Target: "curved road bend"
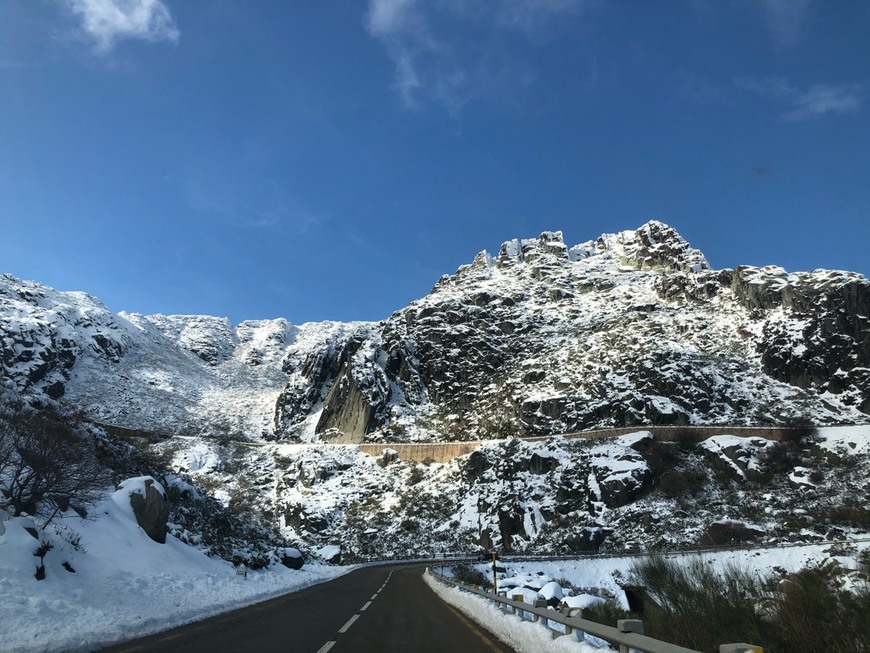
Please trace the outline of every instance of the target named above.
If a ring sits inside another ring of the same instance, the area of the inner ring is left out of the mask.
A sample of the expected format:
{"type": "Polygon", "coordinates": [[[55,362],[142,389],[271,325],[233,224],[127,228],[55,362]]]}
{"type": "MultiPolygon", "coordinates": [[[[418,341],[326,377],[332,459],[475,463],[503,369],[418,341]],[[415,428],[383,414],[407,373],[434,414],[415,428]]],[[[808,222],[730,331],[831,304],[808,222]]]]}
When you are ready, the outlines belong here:
{"type": "Polygon", "coordinates": [[[298,653],[383,653],[399,652],[444,653],[459,651],[466,653],[513,653],[511,649],[457,611],[440,600],[422,579],[423,565],[410,565],[360,569],[331,581],[202,621],[196,622],[152,636],[104,649],[111,652],[142,653],[157,651],[176,651],[209,653],[255,651],[259,653],[274,651],[298,653]]]}

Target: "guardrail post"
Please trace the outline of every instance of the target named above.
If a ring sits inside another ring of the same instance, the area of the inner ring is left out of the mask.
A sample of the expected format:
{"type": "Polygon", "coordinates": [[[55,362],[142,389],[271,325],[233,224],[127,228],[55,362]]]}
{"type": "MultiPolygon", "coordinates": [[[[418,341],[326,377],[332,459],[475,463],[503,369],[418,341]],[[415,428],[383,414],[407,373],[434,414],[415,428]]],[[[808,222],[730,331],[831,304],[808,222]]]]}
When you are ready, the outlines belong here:
{"type": "MultiPolygon", "coordinates": [[[[564,616],[569,617],[571,616],[571,613],[574,608],[572,608],[566,604],[563,603],[560,607],[560,611],[564,616]]],[[[566,636],[573,634],[574,628],[566,624],[564,626],[566,636]]]]}
{"type": "MultiPolygon", "coordinates": [[[[641,620],[633,619],[621,619],[617,621],[617,629],[622,633],[635,633],[640,635],[644,634],[643,622],[641,620]]],[[[619,649],[620,653],[631,653],[634,649],[621,643],[619,649]]]]}
{"type": "MultiPolygon", "coordinates": [[[[547,608],[547,601],[543,599],[536,599],[534,602],[533,607],[538,608],[547,608]]],[[[540,618],[539,614],[532,613],[533,618],[532,621],[534,622],[538,622],[540,618]]],[[[544,625],[547,626],[548,620],[544,617],[544,625]]]]}
{"type": "Polygon", "coordinates": [[[733,643],[731,644],[726,644],[720,645],[719,650],[720,653],[763,653],[762,647],[754,645],[742,643],[733,643]]]}

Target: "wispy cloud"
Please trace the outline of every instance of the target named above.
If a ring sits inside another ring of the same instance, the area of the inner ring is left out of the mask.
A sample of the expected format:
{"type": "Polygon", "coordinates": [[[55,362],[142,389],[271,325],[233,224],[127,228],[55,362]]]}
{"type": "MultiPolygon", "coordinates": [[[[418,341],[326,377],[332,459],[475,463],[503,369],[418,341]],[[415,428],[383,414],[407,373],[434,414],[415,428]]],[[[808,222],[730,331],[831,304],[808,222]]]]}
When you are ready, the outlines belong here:
{"type": "Polygon", "coordinates": [[[441,105],[456,118],[470,100],[524,89],[533,81],[534,74],[527,65],[510,57],[499,45],[500,39],[518,36],[528,39],[540,38],[544,30],[568,15],[581,13],[587,0],[370,0],[365,22],[368,33],[382,43],[394,66],[395,74],[393,85],[405,108],[416,109],[429,102],[441,105]]]}
{"type": "Polygon", "coordinates": [[[270,229],[277,228],[304,233],[321,225],[324,221],[322,216],[308,209],[296,198],[290,195],[283,187],[260,180],[245,180],[233,175],[231,171],[214,168],[209,170],[203,169],[181,176],[183,198],[189,208],[203,217],[236,227],[255,229],[270,229]]]}
{"type": "Polygon", "coordinates": [[[863,88],[861,84],[816,84],[802,89],[781,77],[767,77],[759,79],[742,78],[735,81],[738,87],[757,95],[785,102],[790,107],[780,115],[784,120],[801,121],[830,114],[852,113],[861,110],[863,88]]]}
{"type": "Polygon", "coordinates": [[[162,0],[64,0],[65,4],[81,21],[80,29],[88,37],[94,40],[97,52],[102,53],[109,52],[119,40],[136,39],[154,42],[161,41],[177,42],[180,34],[167,7],[162,0]]]}
{"type": "Polygon", "coordinates": [[[790,48],[795,46],[801,37],[809,12],[812,0],[760,0],[765,10],[769,28],[777,45],[783,48],[790,48]]]}

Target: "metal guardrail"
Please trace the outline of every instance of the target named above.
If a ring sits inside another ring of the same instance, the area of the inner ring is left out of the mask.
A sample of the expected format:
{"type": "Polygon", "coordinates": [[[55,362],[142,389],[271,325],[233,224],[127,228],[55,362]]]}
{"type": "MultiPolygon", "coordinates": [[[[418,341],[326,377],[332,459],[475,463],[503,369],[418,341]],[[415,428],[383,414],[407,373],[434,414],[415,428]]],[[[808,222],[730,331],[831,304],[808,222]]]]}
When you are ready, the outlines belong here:
{"type": "MultiPolygon", "coordinates": [[[[533,616],[532,620],[536,622],[543,619],[546,626],[550,627],[550,623],[558,623],[565,627],[565,634],[571,634],[575,631],[586,633],[618,646],[621,653],[635,652],[640,653],[701,653],[701,652],[643,635],[642,621],[631,619],[618,620],[617,628],[551,610],[543,606],[533,606],[525,602],[512,600],[489,591],[455,581],[430,569],[430,573],[443,583],[482,597],[519,615],[528,614],[533,616]]],[[[720,645],[720,653],[762,653],[762,648],[748,644],[734,643],[720,645]]]]}

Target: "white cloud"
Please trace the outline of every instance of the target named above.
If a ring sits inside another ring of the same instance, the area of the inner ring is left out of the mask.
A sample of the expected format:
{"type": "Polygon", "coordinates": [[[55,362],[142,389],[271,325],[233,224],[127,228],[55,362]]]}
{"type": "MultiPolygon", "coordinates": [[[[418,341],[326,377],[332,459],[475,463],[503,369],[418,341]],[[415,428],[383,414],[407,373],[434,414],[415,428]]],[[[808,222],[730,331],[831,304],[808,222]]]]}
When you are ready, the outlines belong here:
{"type": "Polygon", "coordinates": [[[784,48],[792,48],[799,40],[810,9],[811,0],[762,0],[762,4],[766,10],[768,25],[778,45],[784,48]]]}
{"type": "Polygon", "coordinates": [[[456,118],[466,103],[475,98],[502,95],[526,87],[534,76],[524,63],[513,60],[501,44],[503,39],[521,34],[526,37],[535,37],[567,15],[580,13],[587,0],[370,0],[365,22],[368,33],[382,43],[394,66],[395,74],[393,86],[405,107],[414,109],[431,102],[442,106],[456,118]]]}
{"type": "Polygon", "coordinates": [[[579,13],[583,4],[577,0],[504,0],[497,3],[498,7],[496,19],[502,26],[523,31],[529,33],[536,33],[540,30],[547,28],[554,20],[558,20],[568,15],[579,13]]]}
{"type": "Polygon", "coordinates": [[[785,102],[791,107],[780,115],[785,120],[800,121],[830,114],[852,113],[860,110],[862,105],[862,86],[858,84],[816,84],[803,89],[780,77],[768,77],[760,79],[738,79],[736,83],[738,87],[761,96],[785,102]]]}
{"type": "Polygon", "coordinates": [[[794,120],[801,120],[830,113],[848,113],[857,111],[861,108],[860,86],[856,84],[836,85],[814,85],[794,99],[794,108],[783,116],[787,119],[794,120]]]}
{"type": "Polygon", "coordinates": [[[104,53],[110,51],[117,41],[127,39],[138,39],[155,42],[160,41],[178,42],[180,34],[167,7],[162,0],[64,0],[72,12],[80,18],[82,31],[96,42],[97,52],[104,53]]]}
{"type": "Polygon", "coordinates": [[[369,31],[375,36],[383,36],[393,34],[404,30],[409,27],[410,16],[415,8],[415,0],[376,0],[371,3],[367,23],[369,31]]]}

